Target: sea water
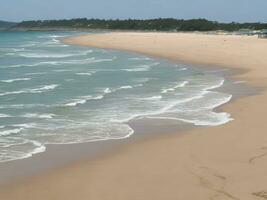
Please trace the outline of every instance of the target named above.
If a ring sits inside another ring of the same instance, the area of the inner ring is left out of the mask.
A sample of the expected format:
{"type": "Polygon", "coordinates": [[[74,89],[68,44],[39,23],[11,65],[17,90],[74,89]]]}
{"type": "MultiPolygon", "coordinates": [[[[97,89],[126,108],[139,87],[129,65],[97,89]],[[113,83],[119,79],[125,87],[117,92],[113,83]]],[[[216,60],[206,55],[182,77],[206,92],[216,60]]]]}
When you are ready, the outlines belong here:
{"type": "Polygon", "coordinates": [[[30,157],[34,154],[45,151],[47,144],[65,144],[128,138],[135,132],[127,123],[131,120],[147,118],[158,119],[168,119],[193,124],[199,126],[214,126],[226,123],[232,119],[228,113],[214,111],[215,108],[229,101],[233,95],[215,91],[224,84],[224,78],[218,75],[184,65],[175,64],[170,62],[140,55],[123,52],[68,45],[60,42],[59,39],[66,36],[81,34],[76,32],[2,32],[0,36],[0,162],[8,161],[30,157]]]}

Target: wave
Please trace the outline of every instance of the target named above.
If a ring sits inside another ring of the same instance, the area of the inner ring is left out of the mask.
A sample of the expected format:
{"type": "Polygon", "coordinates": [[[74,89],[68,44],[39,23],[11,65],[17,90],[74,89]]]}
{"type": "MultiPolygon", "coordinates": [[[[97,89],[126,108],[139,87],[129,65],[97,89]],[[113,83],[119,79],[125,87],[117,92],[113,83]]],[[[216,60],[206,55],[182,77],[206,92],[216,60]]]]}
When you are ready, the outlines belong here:
{"type": "Polygon", "coordinates": [[[0,82],[9,83],[11,83],[19,81],[27,81],[32,79],[30,78],[18,78],[16,79],[12,79],[4,80],[0,80],[0,82]]]}
{"type": "Polygon", "coordinates": [[[38,42],[30,41],[32,42],[29,42],[25,44],[20,45],[18,46],[19,48],[32,47],[36,46],[36,45],[40,43],[38,42]]]}
{"type": "Polygon", "coordinates": [[[78,56],[83,56],[93,52],[93,50],[87,50],[87,51],[75,53],[68,53],[64,54],[52,53],[43,52],[35,53],[20,53],[17,55],[21,57],[32,58],[62,58],[78,56]]]}
{"type": "Polygon", "coordinates": [[[51,119],[56,115],[52,114],[42,114],[32,113],[28,113],[23,115],[20,117],[28,118],[32,118],[47,119],[51,119]]]}
{"type": "Polygon", "coordinates": [[[13,56],[17,54],[14,53],[6,53],[5,56],[13,56]]]}
{"type": "MultiPolygon", "coordinates": [[[[4,157],[0,158],[0,162],[6,162],[16,160],[23,159],[31,157],[36,154],[41,153],[46,151],[46,146],[41,143],[37,141],[26,139],[22,139],[22,142],[17,142],[8,146],[13,146],[13,145],[17,146],[22,145],[29,144],[29,146],[33,146],[33,148],[32,150],[28,150],[24,152],[25,151],[12,151],[8,152],[8,154],[5,153],[4,155],[5,155],[4,157]]],[[[2,153],[1,151],[0,154],[2,153]]]]}
{"type": "Polygon", "coordinates": [[[128,85],[130,86],[122,86],[118,88],[120,89],[132,89],[134,87],[132,86],[128,85]]]}
{"type": "Polygon", "coordinates": [[[93,73],[91,72],[82,72],[80,73],[76,73],[76,75],[87,76],[92,76],[93,73]]]}
{"type": "Polygon", "coordinates": [[[27,124],[16,124],[10,125],[13,127],[26,128],[33,128],[37,125],[33,123],[29,123],[27,124]]]}
{"type": "MultiPolygon", "coordinates": [[[[225,124],[233,120],[234,119],[230,118],[230,114],[226,113],[215,113],[220,116],[215,119],[211,120],[204,120],[192,119],[188,119],[176,117],[148,117],[146,118],[155,119],[159,119],[174,120],[181,121],[187,123],[193,124],[197,126],[217,126],[225,124]]],[[[216,117],[215,115],[214,117],[216,117]]]]}
{"type": "MultiPolygon", "coordinates": [[[[118,140],[128,138],[134,133],[134,130],[129,126],[125,124],[108,123],[104,126],[101,124],[97,124],[93,127],[99,127],[100,133],[103,131],[107,132],[107,134],[98,134],[99,132],[93,128],[93,132],[90,137],[90,134],[86,134],[85,137],[80,137],[79,133],[76,136],[72,137],[73,134],[69,134],[64,135],[64,138],[57,139],[49,141],[43,143],[36,140],[29,139],[25,138],[21,138],[12,140],[11,138],[6,141],[12,143],[8,146],[14,146],[18,147],[26,145],[30,147],[30,149],[24,150],[20,149],[16,151],[11,151],[6,152],[4,149],[5,154],[1,154],[1,148],[0,150],[0,154],[5,156],[0,157],[0,162],[4,162],[32,157],[35,154],[41,153],[47,150],[45,144],[75,144],[87,142],[91,142],[111,140],[118,140]]],[[[74,135],[76,132],[74,130],[74,135]]]]}
{"type": "Polygon", "coordinates": [[[51,70],[54,72],[71,72],[73,70],[67,69],[59,69],[55,70],[51,70]]]}
{"type": "Polygon", "coordinates": [[[76,100],[74,102],[65,104],[65,106],[74,107],[78,105],[84,104],[88,101],[85,99],[80,99],[76,100]]]}
{"type": "Polygon", "coordinates": [[[44,145],[41,143],[37,141],[35,141],[29,140],[29,142],[33,144],[35,147],[32,151],[33,152],[28,153],[21,158],[20,159],[28,158],[31,157],[36,154],[41,153],[46,151],[46,149],[45,145],[44,145]]]}
{"type": "Polygon", "coordinates": [[[189,81],[184,81],[180,83],[179,83],[176,85],[170,88],[162,89],[162,92],[160,93],[167,93],[175,91],[177,88],[181,88],[187,86],[185,85],[189,84],[189,81]]]}
{"type": "Polygon", "coordinates": [[[115,60],[116,59],[118,58],[116,57],[114,57],[110,59],[109,58],[105,59],[96,59],[90,62],[93,63],[106,62],[110,62],[115,60]]]}
{"type": "Polygon", "coordinates": [[[111,93],[112,92],[110,88],[106,88],[105,90],[104,88],[104,93],[107,94],[111,93]]]}
{"type": "Polygon", "coordinates": [[[28,51],[24,48],[12,48],[6,47],[8,48],[0,48],[0,51],[6,52],[8,51],[11,52],[9,51],[15,52],[28,51]]]}
{"type": "Polygon", "coordinates": [[[90,100],[98,100],[104,98],[104,96],[103,95],[100,95],[96,96],[83,96],[79,97],[76,99],[72,100],[72,102],[64,104],[64,106],[71,107],[75,107],[86,103],[90,100]]]}
{"type": "Polygon", "coordinates": [[[121,90],[130,89],[132,89],[136,87],[141,87],[144,85],[142,84],[138,84],[136,85],[130,86],[132,85],[121,86],[117,88],[112,89],[108,88],[106,88],[104,89],[104,93],[107,94],[121,90]]]}
{"type": "Polygon", "coordinates": [[[138,68],[132,69],[123,69],[123,71],[132,72],[140,72],[149,71],[151,68],[147,66],[147,67],[138,68]]]}
{"type": "Polygon", "coordinates": [[[151,58],[147,57],[144,58],[140,57],[134,57],[132,58],[128,58],[128,60],[135,60],[139,61],[146,60],[153,60],[151,58]]]}
{"type": "Polygon", "coordinates": [[[49,38],[55,38],[66,37],[69,35],[47,35],[43,36],[38,36],[38,38],[46,39],[49,38]]]}
{"type": "MultiPolygon", "coordinates": [[[[193,115],[194,112],[197,113],[202,110],[202,115],[198,116],[201,117],[205,116],[209,113],[210,113],[215,116],[210,117],[210,120],[208,120],[202,119],[204,120],[193,119],[182,117],[159,116],[157,115],[163,115],[167,113],[180,114],[181,114],[181,110],[173,110],[177,105],[181,105],[185,103],[193,102],[195,100],[202,99],[205,95],[210,93],[210,91],[202,91],[201,93],[195,96],[180,100],[176,101],[172,101],[162,108],[156,111],[145,112],[145,113],[134,114],[130,117],[125,119],[116,120],[112,120],[112,121],[122,123],[127,123],[132,120],[135,119],[151,118],[152,119],[168,119],[182,121],[187,123],[191,123],[195,125],[206,126],[215,126],[224,124],[232,120],[233,120],[228,113],[215,113],[211,110],[230,101],[232,97],[232,95],[226,97],[222,99],[221,100],[203,108],[204,110],[198,106],[199,109],[191,110],[186,110],[182,112],[189,113],[190,113],[189,116],[193,115]]],[[[153,96],[155,97],[142,98],[142,100],[159,100],[163,97],[159,96],[153,96]]]]}
{"type": "Polygon", "coordinates": [[[41,62],[30,64],[19,64],[15,65],[3,66],[0,67],[1,69],[12,68],[28,67],[32,67],[44,65],[58,65],[58,62],[56,61],[49,61],[47,62],[41,62]]]}
{"type": "Polygon", "coordinates": [[[24,74],[29,76],[32,75],[43,75],[48,73],[46,72],[38,72],[34,73],[30,73],[24,74]]]}
{"type": "Polygon", "coordinates": [[[94,63],[109,62],[113,61],[113,59],[97,59],[94,57],[89,58],[76,60],[56,61],[49,61],[41,62],[30,64],[21,64],[5,66],[0,66],[1,69],[10,68],[28,67],[42,66],[45,65],[51,65],[55,66],[64,64],[69,65],[78,65],[94,63]]]}
{"type": "Polygon", "coordinates": [[[0,105],[0,109],[18,109],[29,108],[44,107],[49,107],[49,105],[41,104],[13,104],[11,105],[0,105]]]}
{"type": "Polygon", "coordinates": [[[138,99],[142,100],[161,100],[162,98],[162,96],[160,95],[156,96],[149,97],[141,98],[138,99]]]}
{"type": "Polygon", "coordinates": [[[223,79],[221,80],[219,80],[218,83],[211,86],[209,86],[203,89],[206,90],[212,90],[220,87],[224,85],[225,80],[223,79]]]}
{"type": "Polygon", "coordinates": [[[122,69],[122,71],[133,72],[139,72],[150,71],[151,69],[151,67],[159,65],[161,63],[154,63],[147,65],[143,65],[137,66],[134,68],[122,69]]]}
{"type": "Polygon", "coordinates": [[[144,85],[142,84],[138,84],[134,85],[128,85],[119,87],[116,89],[114,90],[117,91],[118,90],[131,89],[138,87],[142,87],[144,85]]]}
{"type": "Polygon", "coordinates": [[[23,90],[10,92],[0,93],[0,96],[12,95],[17,94],[32,93],[42,93],[44,92],[53,90],[59,86],[60,85],[55,84],[51,84],[53,85],[46,85],[39,88],[31,89],[25,89],[23,90]]]}
{"type": "Polygon", "coordinates": [[[8,135],[20,133],[20,132],[25,129],[22,128],[18,128],[9,130],[0,131],[0,136],[7,136],[8,135]]]}
{"type": "MultiPolygon", "coordinates": [[[[153,111],[144,113],[135,114],[128,118],[119,120],[111,120],[115,122],[127,123],[131,120],[135,119],[150,118],[167,119],[171,119],[171,117],[165,117],[157,116],[166,113],[170,112],[175,114],[183,111],[178,109],[174,109],[179,105],[184,108],[188,107],[188,105],[182,105],[184,104],[192,102],[196,100],[203,99],[206,95],[216,93],[208,90],[210,90],[220,87],[224,84],[224,80],[219,80],[217,84],[212,85],[202,89],[202,91],[198,93],[194,96],[183,99],[171,101],[165,106],[157,111],[153,111]]],[[[196,112],[203,111],[203,116],[207,115],[207,112],[211,112],[214,116],[209,119],[214,119],[218,119],[214,121],[204,120],[206,119],[201,120],[197,120],[182,118],[172,117],[174,119],[197,125],[206,126],[215,126],[219,125],[224,124],[232,120],[233,120],[228,113],[216,113],[212,112],[213,109],[226,103],[230,101],[233,95],[228,95],[222,94],[224,97],[210,103],[211,104],[202,105],[198,103],[193,103],[191,104],[197,107],[194,109],[187,109],[182,112],[196,112]]],[[[154,97],[141,98],[141,100],[149,100],[153,101],[162,99],[162,96],[152,96],[154,97]]],[[[178,85],[181,86],[188,83],[183,82],[178,85]]],[[[220,92],[216,94],[221,94],[220,92]]]]}
{"type": "Polygon", "coordinates": [[[10,117],[10,115],[2,114],[0,114],[0,118],[6,118],[10,117]]]}
{"type": "Polygon", "coordinates": [[[189,68],[183,67],[185,68],[181,68],[176,71],[185,71],[189,68]]]}
{"type": "Polygon", "coordinates": [[[85,96],[77,97],[77,98],[72,100],[72,102],[64,104],[64,106],[71,107],[73,107],[84,104],[91,100],[99,100],[104,98],[106,94],[109,94],[120,90],[131,89],[135,87],[140,87],[143,85],[141,84],[137,84],[139,85],[129,86],[131,85],[123,86],[114,89],[106,88],[102,89],[103,92],[104,93],[97,96],[85,96]]]}

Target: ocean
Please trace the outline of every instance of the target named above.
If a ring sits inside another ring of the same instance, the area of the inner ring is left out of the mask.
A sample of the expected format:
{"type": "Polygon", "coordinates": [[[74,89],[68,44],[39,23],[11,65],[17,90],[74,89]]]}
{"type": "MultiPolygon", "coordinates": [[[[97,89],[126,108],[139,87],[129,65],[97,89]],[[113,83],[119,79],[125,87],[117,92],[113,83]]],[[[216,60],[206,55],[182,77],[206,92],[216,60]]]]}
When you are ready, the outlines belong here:
{"type": "Polygon", "coordinates": [[[218,74],[196,68],[188,65],[172,63],[168,61],[133,53],[78,46],[67,45],[60,42],[60,38],[68,36],[83,34],[78,32],[0,32],[0,162],[5,162],[13,160],[26,158],[45,151],[48,144],[68,144],[107,140],[114,140],[127,138],[134,134],[134,130],[128,125],[129,121],[137,119],[165,119],[192,124],[196,126],[217,126],[228,122],[232,120],[229,113],[220,112],[214,109],[230,100],[232,95],[215,90],[221,87],[225,81],[224,77],[218,74]]]}

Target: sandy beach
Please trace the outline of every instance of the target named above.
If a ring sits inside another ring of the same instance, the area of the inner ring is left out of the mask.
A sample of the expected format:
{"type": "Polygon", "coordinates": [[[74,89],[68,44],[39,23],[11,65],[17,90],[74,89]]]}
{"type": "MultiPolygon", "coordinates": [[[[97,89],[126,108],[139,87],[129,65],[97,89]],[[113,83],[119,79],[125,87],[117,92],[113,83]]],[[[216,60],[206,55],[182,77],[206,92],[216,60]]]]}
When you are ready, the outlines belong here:
{"type": "Polygon", "coordinates": [[[99,48],[114,49],[135,52],[186,63],[200,65],[207,65],[232,69],[240,72],[234,78],[238,81],[243,81],[263,91],[258,95],[241,98],[225,105],[222,109],[231,114],[234,120],[222,126],[197,128],[181,134],[165,134],[120,147],[112,153],[93,160],[85,160],[68,165],[31,178],[25,179],[0,188],[0,199],[7,200],[72,200],[76,199],[83,200],[151,200],[234,200],[254,200],[267,199],[267,137],[266,133],[267,127],[266,119],[267,113],[267,93],[265,89],[267,85],[267,41],[253,36],[219,35],[212,35],[193,33],[142,33],[118,32],[111,33],[79,36],[65,39],[66,43],[78,45],[86,45],[99,48]]]}

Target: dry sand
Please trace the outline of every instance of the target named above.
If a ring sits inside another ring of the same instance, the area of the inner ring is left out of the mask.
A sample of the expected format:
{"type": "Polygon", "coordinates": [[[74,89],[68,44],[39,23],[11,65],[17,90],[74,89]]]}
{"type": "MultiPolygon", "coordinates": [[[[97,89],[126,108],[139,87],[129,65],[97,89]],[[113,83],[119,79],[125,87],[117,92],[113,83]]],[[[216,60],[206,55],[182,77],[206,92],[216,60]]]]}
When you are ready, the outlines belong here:
{"type": "MultiPolygon", "coordinates": [[[[224,106],[223,110],[231,113],[235,120],[223,126],[194,129],[185,134],[171,134],[124,146],[112,154],[93,161],[83,161],[61,169],[57,169],[53,171],[0,189],[0,199],[7,200],[114,200],[252,200],[267,200],[267,92],[263,90],[261,94],[240,99],[224,106]]],[[[224,36],[197,34],[167,33],[108,33],[110,34],[90,35],[67,39],[66,42],[103,48],[119,49],[138,52],[170,59],[191,63],[215,65],[237,69],[243,69],[245,73],[239,74],[236,78],[257,86],[265,88],[267,84],[267,40],[260,40],[255,37],[239,36],[224,36]]]]}

